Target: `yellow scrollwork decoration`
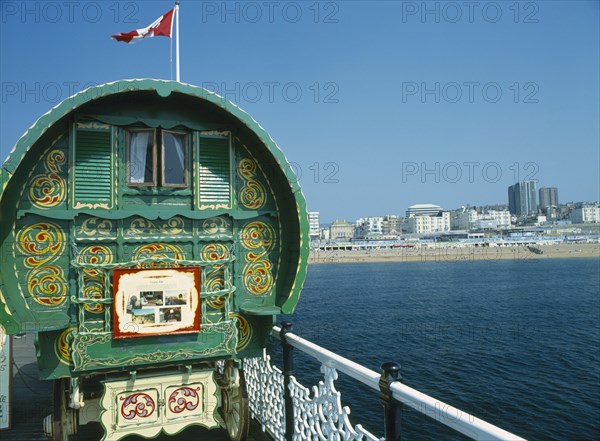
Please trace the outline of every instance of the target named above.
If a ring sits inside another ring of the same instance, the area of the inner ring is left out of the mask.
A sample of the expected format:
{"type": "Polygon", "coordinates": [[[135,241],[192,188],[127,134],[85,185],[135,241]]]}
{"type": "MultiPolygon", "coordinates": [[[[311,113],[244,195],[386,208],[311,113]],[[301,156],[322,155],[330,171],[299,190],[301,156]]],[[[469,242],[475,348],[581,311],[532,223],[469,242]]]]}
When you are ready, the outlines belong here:
{"type": "Polygon", "coordinates": [[[221,234],[230,234],[232,227],[231,221],[226,218],[222,217],[213,217],[203,221],[201,227],[201,232],[204,234],[214,235],[221,234]]]}
{"type": "Polygon", "coordinates": [[[254,161],[248,158],[243,158],[238,165],[238,173],[244,181],[244,184],[239,193],[240,203],[246,208],[254,210],[262,208],[266,202],[266,193],[264,187],[255,179],[256,173],[256,165],[254,161]]]}
{"type": "Polygon", "coordinates": [[[272,266],[270,261],[266,259],[257,260],[249,262],[244,268],[244,274],[243,279],[244,285],[250,294],[257,295],[263,295],[270,291],[273,283],[272,272],[271,268],[272,266]]]}
{"type": "Polygon", "coordinates": [[[215,309],[220,309],[224,308],[226,299],[225,296],[219,296],[215,298],[207,299],[207,304],[210,308],[215,309]]]}
{"type": "Polygon", "coordinates": [[[33,177],[29,186],[29,198],[34,206],[45,209],[54,207],[65,201],[66,189],[65,181],[61,175],[62,167],[66,161],[65,153],[61,150],[55,149],[48,153],[44,162],[44,172],[33,177]]]}
{"type": "Polygon", "coordinates": [[[201,252],[202,260],[207,261],[213,261],[222,260],[227,258],[229,253],[228,249],[225,245],[220,243],[210,244],[204,246],[201,252]]]}
{"type": "Polygon", "coordinates": [[[61,228],[51,223],[36,223],[23,228],[16,234],[15,250],[23,259],[24,266],[30,269],[27,275],[27,291],[34,301],[43,306],[54,307],[62,305],[67,298],[68,286],[63,269],[53,264],[62,256],[66,247],[65,235],[61,228]]]}
{"type": "Polygon", "coordinates": [[[181,234],[185,232],[185,224],[183,219],[179,216],[175,216],[165,222],[156,225],[153,221],[140,217],[136,217],[131,223],[125,234],[128,237],[151,234],[155,234],[159,232],[165,235],[172,236],[181,234]]]}
{"type": "Polygon", "coordinates": [[[25,259],[25,266],[29,268],[34,268],[54,261],[59,258],[66,248],[66,242],[64,233],[61,228],[54,224],[50,223],[37,223],[23,228],[17,233],[16,240],[16,246],[18,251],[25,259]]]}
{"type": "Polygon", "coordinates": [[[60,334],[56,340],[55,346],[55,350],[58,360],[62,363],[68,365],[72,363],[71,351],[70,350],[70,345],[73,339],[72,334],[76,329],[76,327],[71,327],[66,329],[60,334]]]}
{"type": "Polygon", "coordinates": [[[208,292],[212,292],[219,291],[225,288],[224,272],[223,265],[216,265],[212,270],[207,272],[205,283],[206,289],[208,292]]]}
{"type": "MultiPolygon", "coordinates": [[[[205,288],[207,292],[216,292],[225,289],[225,278],[223,265],[216,265],[213,269],[207,272],[205,283],[205,288]]],[[[225,296],[218,296],[216,297],[208,298],[206,302],[208,306],[214,309],[222,309],[225,305],[226,300],[225,296]]]]}
{"type": "Polygon", "coordinates": [[[171,235],[175,235],[180,234],[184,232],[184,222],[182,218],[175,216],[165,222],[159,226],[159,231],[164,234],[171,235]]]}
{"type": "MultiPolygon", "coordinates": [[[[103,278],[99,277],[89,276],[84,276],[84,285],[83,294],[84,298],[91,299],[100,299],[104,298],[105,287],[103,278]]],[[[92,303],[94,304],[85,303],[83,306],[85,310],[91,313],[98,314],[105,311],[104,304],[100,303],[92,303]]]]}
{"type": "MultiPolygon", "coordinates": [[[[102,270],[91,268],[84,268],[83,293],[84,298],[93,299],[99,299],[104,298],[105,286],[102,270]]],[[[99,265],[109,264],[113,262],[113,253],[107,246],[99,245],[91,245],[82,249],[78,255],[77,259],[79,263],[99,265]]],[[[90,313],[99,313],[104,312],[104,305],[100,303],[90,304],[85,303],[83,308],[90,313]]]]}
{"type": "MultiPolygon", "coordinates": [[[[143,245],[137,248],[133,254],[132,260],[137,261],[148,258],[154,259],[169,258],[177,260],[184,260],[185,258],[183,251],[176,245],[165,243],[155,243],[151,244],[143,245]]],[[[141,265],[143,267],[156,267],[161,266],[170,267],[177,266],[177,263],[164,263],[160,264],[157,262],[148,262],[141,265]]]]}
{"type": "Polygon", "coordinates": [[[113,254],[111,250],[107,247],[102,245],[92,245],[84,248],[79,252],[77,262],[86,264],[101,265],[112,263],[113,259],[113,254]]]}
{"type": "Polygon", "coordinates": [[[240,234],[242,246],[248,250],[246,257],[247,263],[243,270],[243,285],[250,294],[259,296],[267,294],[271,289],[273,285],[272,264],[267,255],[268,252],[274,247],[275,241],[275,234],[273,228],[265,222],[257,221],[252,221],[245,225],[240,234]]]}
{"type": "Polygon", "coordinates": [[[263,222],[257,221],[246,224],[241,232],[241,239],[244,247],[249,250],[256,250],[261,248],[265,251],[269,251],[273,248],[275,237],[274,229],[269,225],[263,222]]]}
{"type": "Polygon", "coordinates": [[[106,237],[110,236],[113,229],[113,224],[111,220],[105,219],[101,219],[96,217],[92,217],[85,220],[77,231],[77,234],[82,235],[89,237],[106,237]]]}
{"type": "Polygon", "coordinates": [[[240,351],[245,348],[249,344],[252,337],[252,328],[248,322],[244,317],[240,315],[235,313],[231,313],[229,317],[237,319],[238,335],[239,339],[236,348],[237,351],[240,351]]]}
{"type": "Polygon", "coordinates": [[[42,266],[30,271],[27,279],[28,291],[32,298],[39,304],[45,306],[53,307],[61,305],[66,299],[67,291],[67,282],[64,276],[64,272],[62,268],[55,266],[42,266]]]}

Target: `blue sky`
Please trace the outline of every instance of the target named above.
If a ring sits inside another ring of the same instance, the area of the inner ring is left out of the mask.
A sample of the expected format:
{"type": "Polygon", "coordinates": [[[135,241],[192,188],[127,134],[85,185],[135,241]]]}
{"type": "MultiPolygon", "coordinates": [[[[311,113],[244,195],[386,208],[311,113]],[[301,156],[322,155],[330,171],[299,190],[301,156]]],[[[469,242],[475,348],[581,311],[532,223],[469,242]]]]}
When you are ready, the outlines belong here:
{"type": "MultiPolygon", "coordinates": [[[[507,187],[518,179],[536,178],[539,186],[558,186],[560,202],[600,200],[599,2],[570,1],[506,2],[407,2],[345,1],[201,2],[181,0],[181,80],[219,92],[251,114],[279,144],[297,171],[311,211],[320,211],[324,223],[341,217],[350,220],[369,215],[401,214],[414,203],[435,203],[447,209],[468,205],[507,203],[507,187]]],[[[87,85],[127,78],[172,78],[170,39],[159,37],[129,45],[113,41],[109,35],[144,27],[173,6],[169,1],[44,2],[2,1],[0,23],[0,156],[2,162],[23,132],[51,107],[87,85]]]]}

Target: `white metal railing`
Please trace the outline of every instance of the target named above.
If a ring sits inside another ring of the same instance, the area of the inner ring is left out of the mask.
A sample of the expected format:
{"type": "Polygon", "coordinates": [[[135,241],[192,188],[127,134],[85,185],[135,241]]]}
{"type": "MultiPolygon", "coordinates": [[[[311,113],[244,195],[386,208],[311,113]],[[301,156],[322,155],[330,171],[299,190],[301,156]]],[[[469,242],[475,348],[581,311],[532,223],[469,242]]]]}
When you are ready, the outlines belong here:
{"type": "MultiPolygon", "coordinates": [[[[441,401],[418,391],[396,380],[390,387],[393,398],[419,412],[475,440],[524,441],[522,438],[441,401]]],[[[353,378],[375,390],[380,392],[379,383],[381,375],[374,371],[321,347],[288,331],[285,336],[288,344],[306,354],[318,360],[323,365],[341,372],[353,378]]],[[[281,326],[274,326],[272,334],[280,339],[281,326]]]]}

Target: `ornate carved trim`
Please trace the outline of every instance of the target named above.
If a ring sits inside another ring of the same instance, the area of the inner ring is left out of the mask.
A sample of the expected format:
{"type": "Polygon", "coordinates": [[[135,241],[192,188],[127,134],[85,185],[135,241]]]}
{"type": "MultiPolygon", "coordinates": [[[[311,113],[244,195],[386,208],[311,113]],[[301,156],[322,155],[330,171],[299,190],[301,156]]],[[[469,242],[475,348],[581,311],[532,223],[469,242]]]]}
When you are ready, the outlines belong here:
{"type": "MultiPolygon", "coordinates": [[[[194,346],[198,349],[161,350],[157,349],[150,353],[133,354],[125,352],[120,356],[110,356],[100,357],[97,352],[101,349],[93,350],[95,346],[100,346],[111,343],[112,333],[74,333],[73,354],[74,371],[80,371],[98,368],[110,368],[142,364],[157,363],[215,356],[235,353],[237,342],[237,330],[233,321],[213,324],[203,324],[201,330],[201,334],[221,333],[224,337],[218,345],[209,347],[203,347],[199,344],[194,346]]],[[[105,351],[105,353],[115,354],[115,351],[105,351]]]]}

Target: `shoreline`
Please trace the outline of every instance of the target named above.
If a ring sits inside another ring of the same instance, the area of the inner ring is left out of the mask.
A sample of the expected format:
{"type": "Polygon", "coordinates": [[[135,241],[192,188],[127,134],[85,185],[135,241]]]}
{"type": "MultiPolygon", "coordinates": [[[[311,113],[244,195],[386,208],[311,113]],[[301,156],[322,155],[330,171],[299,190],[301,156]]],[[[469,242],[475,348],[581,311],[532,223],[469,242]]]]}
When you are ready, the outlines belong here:
{"type": "Polygon", "coordinates": [[[491,247],[458,247],[445,244],[443,246],[404,248],[379,250],[333,251],[311,250],[308,264],[352,263],[375,262],[457,262],[507,260],[513,260],[517,261],[551,259],[574,258],[593,258],[600,259],[600,243],[575,243],[573,244],[562,244],[540,245],[530,248],[525,246],[491,247]],[[536,253],[534,249],[541,250],[540,254],[536,253]]]}

